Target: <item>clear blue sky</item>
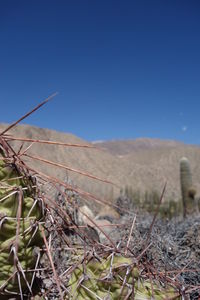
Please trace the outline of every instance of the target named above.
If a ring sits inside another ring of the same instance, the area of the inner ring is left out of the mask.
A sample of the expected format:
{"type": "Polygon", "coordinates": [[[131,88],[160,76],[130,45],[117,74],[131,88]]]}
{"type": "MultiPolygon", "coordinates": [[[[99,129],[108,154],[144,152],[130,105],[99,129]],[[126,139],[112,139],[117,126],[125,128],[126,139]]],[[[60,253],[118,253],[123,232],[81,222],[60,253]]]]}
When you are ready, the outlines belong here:
{"type": "Polygon", "coordinates": [[[25,113],[54,91],[58,91],[59,95],[38,112],[26,119],[25,123],[66,132],[70,132],[86,140],[102,140],[144,137],[150,137],[181,140],[187,143],[195,143],[200,144],[200,1],[186,0],[139,0],[135,1],[117,0],[90,0],[56,1],[46,0],[24,1],[1,1],[0,16],[0,95],[1,113],[0,122],[12,122],[25,113]]]}

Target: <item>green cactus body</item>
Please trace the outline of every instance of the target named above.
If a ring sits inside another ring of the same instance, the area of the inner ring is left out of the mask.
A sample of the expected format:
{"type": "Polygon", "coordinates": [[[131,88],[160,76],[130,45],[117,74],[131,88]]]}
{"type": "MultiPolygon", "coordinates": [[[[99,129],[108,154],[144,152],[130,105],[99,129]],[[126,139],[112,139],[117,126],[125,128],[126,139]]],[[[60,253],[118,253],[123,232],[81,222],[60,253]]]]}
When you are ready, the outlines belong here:
{"type": "Polygon", "coordinates": [[[190,211],[191,213],[194,208],[194,199],[196,191],[195,190],[192,185],[192,174],[190,169],[190,165],[188,160],[186,157],[182,157],[180,161],[180,175],[181,191],[182,195],[183,211],[183,216],[186,217],[188,211],[189,212],[190,211]]]}
{"type": "Polygon", "coordinates": [[[37,200],[37,196],[36,188],[33,187],[33,183],[31,179],[26,177],[23,172],[18,170],[14,164],[10,164],[1,158],[0,161],[0,296],[2,300],[5,295],[22,295],[28,291],[30,293],[32,284],[33,274],[38,256],[34,255],[35,247],[39,247],[43,244],[43,240],[39,230],[39,221],[41,221],[43,217],[43,213],[41,200],[37,200]]]}
{"type": "Polygon", "coordinates": [[[86,300],[107,299],[111,300],[126,299],[132,299],[132,294],[133,280],[135,281],[134,290],[134,300],[141,300],[151,300],[153,295],[155,300],[166,299],[172,298],[176,300],[180,299],[179,295],[176,297],[177,293],[174,288],[170,287],[163,288],[157,283],[153,283],[153,294],[152,291],[152,286],[150,280],[142,280],[138,270],[135,266],[133,269],[131,259],[120,256],[114,256],[113,260],[111,257],[102,263],[93,260],[87,263],[84,268],[82,265],[73,271],[69,284],[71,288],[71,293],[70,300],[74,299],[79,300],[86,300]]]}

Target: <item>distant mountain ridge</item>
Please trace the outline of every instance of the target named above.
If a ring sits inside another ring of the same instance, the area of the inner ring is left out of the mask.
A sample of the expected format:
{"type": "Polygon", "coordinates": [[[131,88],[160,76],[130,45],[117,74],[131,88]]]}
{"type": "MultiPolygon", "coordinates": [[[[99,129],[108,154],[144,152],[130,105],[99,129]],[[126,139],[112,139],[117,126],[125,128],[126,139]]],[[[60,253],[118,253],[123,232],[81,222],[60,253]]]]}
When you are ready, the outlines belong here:
{"type": "MultiPolygon", "coordinates": [[[[45,158],[47,160],[62,164],[74,169],[89,173],[95,176],[111,181],[116,184],[115,186],[101,182],[97,180],[88,178],[82,175],[37,161],[29,161],[30,166],[40,171],[48,174],[52,176],[64,179],[67,176],[71,178],[75,184],[83,189],[109,201],[113,196],[119,195],[120,189],[126,186],[132,186],[133,190],[140,191],[142,195],[147,191],[156,190],[160,193],[166,181],[167,187],[165,197],[167,199],[172,198],[176,200],[180,198],[179,167],[180,157],[185,156],[190,160],[194,184],[197,188],[198,194],[200,191],[200,147],[189,145],[174,141],[168,141],[156,139],[143,138],[134,140],[116,141],[89,143],[69,133],[63,133],[52,130],[26,125],[19,125],[7,133],[15,135],[13,136],[56,141],[60,142],[82,144],[92,145],[97,148],[91,149],[67,147],[34,143],[28,151],[32,155],[45,158]]],[[[12,143],[16,150],[19,150],[21,142],[12,143]]],[[[1,131],[8,125],[0,124],[1,131]]],[[[23,149],[25,149],[31,143],[24,143],[23,149]]]]}
{"type": "Polygon", "coordinates": [[[162,140],[154,138],[139,138],[135,139],[121,140],[101,141],[93,142],[96,146],[101,148],[106,149],[111,153],[115,155],[124,155],[128,154],[133,151],[137,151],[149,149],[175,147],[184,145],[183,143],[172,140],[162,140]]]}

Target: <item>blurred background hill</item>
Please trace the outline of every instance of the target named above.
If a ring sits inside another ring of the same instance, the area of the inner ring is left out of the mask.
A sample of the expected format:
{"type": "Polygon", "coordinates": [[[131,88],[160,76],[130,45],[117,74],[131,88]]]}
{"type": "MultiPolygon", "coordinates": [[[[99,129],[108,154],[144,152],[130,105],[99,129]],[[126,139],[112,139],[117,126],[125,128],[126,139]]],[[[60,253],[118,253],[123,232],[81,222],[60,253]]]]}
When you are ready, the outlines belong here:
{"type": "MultiPolygon", "coordinates": [[[[200,147],[193,145],[188,145],[176,141],[145,138],[141,138],[133,140],[123,140],[101,141],[89,143],[70,133],[63,133],[52,130],[26,125],[20,125],[8,132],[16,137],[21,137],[70,143],[86,144],[95,146],[95,149],[90,149],[59,146],[34,143],[27,153],[58,163],[63,164],[67,166],[113,182],[118,187],[105,183],[53,166],[37,161],[29,159],[29,165],[52,176],[64,179],[68,177],[78,186],[83,189],[107,200],[112,200],[120,194],[120,190],[130,186],[134,193],[140,193],[140,197],[143,198],[146,192],[154,191],[161,193],[164,183],[167,182],[167,187],[165,199],[177,201],[180,197],[179,168],[179,161],[182,156],[186,156],[190,160],[194,184],[198,192],[200,191],[200,185],[199,181],[200,175],[200,147]]],[[[18,151],[22,142],[11,142],[18,151]]],[[[2,123],[0,128],[1,132],[7,125],[2,123]]],[[[25,142],[23,148],[25,149],[30,143],[25,142]]]]}

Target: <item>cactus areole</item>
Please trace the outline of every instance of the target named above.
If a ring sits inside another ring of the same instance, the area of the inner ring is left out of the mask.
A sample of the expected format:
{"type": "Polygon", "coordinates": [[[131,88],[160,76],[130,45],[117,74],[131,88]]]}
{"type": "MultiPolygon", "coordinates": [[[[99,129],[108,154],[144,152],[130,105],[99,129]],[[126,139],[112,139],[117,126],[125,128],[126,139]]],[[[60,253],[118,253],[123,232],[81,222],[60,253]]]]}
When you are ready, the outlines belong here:
{"type": "Polygon", "coordinates": [[[1,146],[0,163],[0,299],[14,297],[23,299],[24,295],[31,294],[35,276],[35,270],[39,261],[39,247],[44,243],[39,229],[40,223],[43,217],[43,209],[42,200],[39,198],[36,186],[32,178],[28,176],[25,168],[20,167],[20,165],[14,162],[14,158],[5,155],[2,147],[1,146]]]}

